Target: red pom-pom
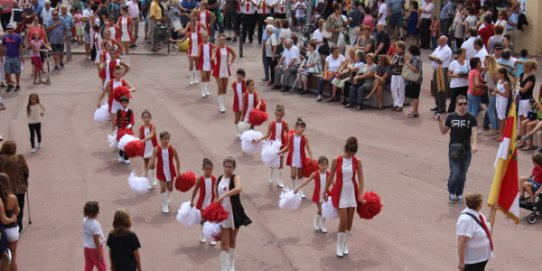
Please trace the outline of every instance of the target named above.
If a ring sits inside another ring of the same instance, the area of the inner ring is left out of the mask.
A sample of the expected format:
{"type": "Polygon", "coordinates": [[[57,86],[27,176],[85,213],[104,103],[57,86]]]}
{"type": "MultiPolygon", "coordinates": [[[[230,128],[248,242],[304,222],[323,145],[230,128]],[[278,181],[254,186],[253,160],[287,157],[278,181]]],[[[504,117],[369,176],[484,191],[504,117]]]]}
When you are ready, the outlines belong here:
{"type": "Polygon", "coordinates": [[[253,109],[250,113],[249,118],[249,123],[254,126],[258,126],[264,123],[268,118],[268,114],[265,112],[257,109],[253,109]]]}
{"type": "Polygon", "coordinates": [[[114,88],[112,92],[113,94],[114,99],[119,102],[121,97],[125,96],[129,98],[131,98],[131,92],[127,87],[123,86],[119,86],[119,87],[114,88]]]}
{"type": "Polygon", "coordinates": [[[217,202],[213,202],[206,208],[202,211],[201,212],[202,220],[218,223],[228,218],[229,214],[222,206],[221,204],[217,202]]]}
{"type": "Polygon", "coordinates": [[[264,112],[266,112],[266,104],[265,100],[261,99],[259,100],[261,101],[260,104],[259,109],[264,112]]]}
{"type": "Polygon", "coordinates": [[[178,176],[175,181],[175,188],[180,191],[182,192],[186,192],[190,190],[196,183],[196,175],[195,173],[191,171],[187,171],[178,176]]]}
{"type": "Polygon", "coordinates": [[[116,138],[118,142],[124,135],[134,135],[133,131],[131,129],[127,128],[122,128],[117,131],[117,136],[116,138]]]}
{"type": "Polygon", "coordinates": [[[124,148],[124,152],[131,158],[141,156],[141,158],[144,154],[145,147],[145,143],[143,141],[139,140],[135,140],[126,144],[124,148]]]}
{"type": "Polygon", "coordinates": [[[362,197],[362,199],[366,202],[362,204],[359,201],[357,208],[357,212],[360,217],[360,218],[367,219],[371,219],[380,213],[381,210],[383,206],[382,205],[380,200],[380,196],[375,192],[369,191],[370,192],[365,192],[362,197]]]}
{"type": "Polygon", "coordinates": [[[302,169],[302,173],[303,177],[308,178],[314,172],[318,170],[318,162],[315,160],[306,159],[303,164],[302,169]]]}

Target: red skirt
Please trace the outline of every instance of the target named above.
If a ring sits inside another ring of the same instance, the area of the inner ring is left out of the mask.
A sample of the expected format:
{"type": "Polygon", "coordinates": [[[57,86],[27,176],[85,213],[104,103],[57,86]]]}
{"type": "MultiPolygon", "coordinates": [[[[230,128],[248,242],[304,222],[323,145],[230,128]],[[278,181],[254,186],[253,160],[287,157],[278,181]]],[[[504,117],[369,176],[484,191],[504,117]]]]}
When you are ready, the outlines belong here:
{"type": "Polygon", "coordinates": [[[32,55],[31,60],[32,65],[34,65],[37,71],[41,71],[43,67],[42,60],[41,62],[41,57],[39,56],[33,56],[32,55]]]}

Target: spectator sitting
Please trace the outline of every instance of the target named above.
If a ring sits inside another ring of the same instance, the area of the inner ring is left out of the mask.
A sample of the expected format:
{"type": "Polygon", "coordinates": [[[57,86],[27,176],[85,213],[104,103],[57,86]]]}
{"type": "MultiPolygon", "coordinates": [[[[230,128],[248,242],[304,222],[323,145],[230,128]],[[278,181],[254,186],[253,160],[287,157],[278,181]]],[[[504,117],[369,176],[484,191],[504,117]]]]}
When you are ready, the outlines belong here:
{"type": "Polygon", "coordinates": [[[339,69],[345,60],[344,56],[340,54],[340,49],[336,46],[331,46],[330,50],[331,54],[325,59],[324,70],[322,78],[320,80],[318,90],[318,96],[316,101],[319,102],[322,100],[322,95],[324,90],[325,84],[330,82],[337,77],[339,69]]]}
{"type": "Polygon", "coordinates": [[[302,66],[299,70],[301,73],[301,77],[302,89],[301,94],[304,94],[308,92],[308,77],[316,74],[320,74],[322,71],[321,59],[319,53],[315,50],[316,46],[315,42],[311,42],[307,44],[307,50],[308,52],[305,58],[302,66]]]}
{"type": "Polygon", "coordinates": [[[297,73],[301,62],[300,58],[299,49],[294,44],[292,39],[286,39],[284,42],[284,49],[283,54],[278,63],[276,68],[275,79],[275,84],[272,89],[282,89],[282,92],[289,91],[290,88],[288,84],[290,76],[297,73]]]}
{"type": "Polygon", "coordinates": [[[360,33],[357,38],[355,44],[356,49],[362,50],[365,54],[372,53],[374,53],[375,49],[375,39],[370,35],[369,28],[366,26],[362,26],[360,30],[360,33]]]}
{"type": "Polygon", "coordinates": [[[371,53],[366,55],[365,59],[366,61],[366,65],[358,71],[358,73],[354,76],[352,85],[349,90],[349,102],[346,106],[347,108],[351,108],[357,105],[357,110],[361,110],[363,107],[363,102],[364,94],[372,89],[374,80],[374,75],[377,69],[377,66],[374,62],[375,55],[371,53]]]}
{"type": "Polygon", "coordinates": [[[542,153],[536,152],[532,157],[533,167],[531,175],[528,177],[520,177],[520,194],[521,200],[525,200],[525,191],[530,197],[534,205],[536,199],[535,195],[539,195],[542,191],[542,153]]]}
{"type": "Polygon", "coordinates": [[[372,90],[365,98],[366,101],[369,101],[376,92],[377,98],[377,106],[378,110],[382,110],[382,93],[385,88],[389,89],[389,85],[391,80],[391,75],[392,71],[391,62],[388,56],[384,55],[380,55],[378,58],[378,63],[377,70],[374,76],[375,79],[372,90]]]}
{"type": "Polygon", "coordinates": [[[348,59],[342,64],[338,71],[338,74],[335,79],[332,80],[332,84],[333,88],[332,95],[326,102],[333,102],[337,100],[336,98],[337,92],[341,92],[342,98],[340,103],[344,103],[344,98],[343,89],[349,89],[349,86],[345,88],[345,84],[351,80],[351,75],[355,74],[359,69],[365,65],[362,61],[363,56],[363,52],[360,52],[361,57],[356,57],[356,48],[351,48],[348,53],[349,53],[348,59]]]}

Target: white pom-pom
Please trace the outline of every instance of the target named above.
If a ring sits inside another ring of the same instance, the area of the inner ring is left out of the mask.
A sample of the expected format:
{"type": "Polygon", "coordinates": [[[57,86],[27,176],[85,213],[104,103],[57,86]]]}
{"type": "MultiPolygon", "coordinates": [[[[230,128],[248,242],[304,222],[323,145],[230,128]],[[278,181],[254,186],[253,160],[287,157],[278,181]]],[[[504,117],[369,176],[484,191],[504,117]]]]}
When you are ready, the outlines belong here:
{"type": "Polygon", "coordinates": [[[116,141],[116,136],[113,132],[112,134],[108,134],[107,136],[107,140],[110,147],[111,148],[116,148],[118,144],[117,139],[116,141]]]}
{"type": "Polygon", "coordinates": [[[240,121],[238,124],[238,130],[239,134],[242,134],[246,131],[250,129],[250,125],[249,123],[244,121],[240,121]]]}
{"type": "Polygon", "coordinates": [[[250,154],[256,154],[261,152],[262,142],[257,143],[253,143],[253,140],[261,138],[263,135],[261,132],[253,130],[246,130],[240,137],[241,141],[241,145],[243,152],[250,154]]]}
{"type": "Polygon", "coordinates": [[[100,107],[101,108],[96,109],[95,113],[94,114],[94,121],[96,122],[103,123],[108,121],[109,119],[109,113],[108,106],[109,105],[105,104],[100,107]]]}
{"type": "Polygon", "coordinates": [[[206,239],[211,240],[215,240],[215,241],[219,239],[222,228],[220,224],[218,223],[209,222],[205,222],[203,225],[202,232],[206,239]]]}
{"type": "Polygon", "coordinates": [[[267,142],[267,141],[262,143],[262,147],[261,156],[262,161],[266,166],[274,168],[279,168],[280,166],[280,156],[276,153],[280,152],[281,142],[277,141],[273,141],[267,142]]]}
{"type": "Polygon", "coordinates": [[[191,226],[201,223],[201,214],[199,210],[194,207],[191,207],[189,201],[182,203],[177,213],[177,214],[176,218],[178,222],[184,225],[191,226]]]}
{"type": "Polygon", "coordinates": [[[117,148],[124,151],[124,147],[130,142],[137,140],[139,140],[139,139],[132,135],[126,134],[119,140],[117,148]]]}
{"type": "Polygon", "coordinates": [[[329,198],[322,204],[322,215],[326,220],[330,220],[338,217],[338,212],[336,208],[333,205],[331,197],[327,197],[329,198]]]}
{"type": "Polygon", "coordinates": [[[298,193],[294,193],[294,191],[287,188],[284,188],[279,197],[279,208],[286,209],[293,211],[298,209],[300,206],[302,199],[300,194],[298,193]]]}
{"type": "Polygon", "coordinates": [[[135,172],[133,171],[132,171],[128,179],[128,183],[131,189],[135,192],[139,194],[143,194],[147,192],[148,191],[149,183],[149,179],[143,176],[137,176],[135,172]]]}

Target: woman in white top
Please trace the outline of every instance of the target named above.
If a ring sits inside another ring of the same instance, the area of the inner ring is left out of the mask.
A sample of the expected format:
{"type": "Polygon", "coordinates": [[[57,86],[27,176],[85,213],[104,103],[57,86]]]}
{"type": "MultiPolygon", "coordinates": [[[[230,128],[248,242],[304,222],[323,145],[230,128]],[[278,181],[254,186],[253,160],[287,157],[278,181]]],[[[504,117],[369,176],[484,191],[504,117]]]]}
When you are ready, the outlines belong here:
{"type": "Polygon", "coordinates": [[[458,95],[466,96],[468,89],[468,74],[470,69],[468,61],[466,59],[466,49],[462,48],[457,50],[457,59],[452,61],[448,69],[448,78],[450,78],[450,91],[451,95],[450,104],[447,112],[450,113],[455,112],[455,100],[458,95]]]}
{"type": "Polygon", "coordinates": [[[505,120],[507,116],[506,111],[513,83],[512,78],[509,74],[506,68],[502,67],[498,68],[497,76],[498,80],[496,88],[492,93],[493,96],[496,96],[496,109],[497,115],[499,122],[499,131],[501,137],[504,128],[505,120]]]}
{"type": "Polygon", "coordinates": [[[315,43],[316,49],[316,51],[318,51],[320,47],[324,42],[322,34],[323,28],[325,21],[323,18],[319,18],[321,19],[318,19],[317,24],[318,28],[314,31],[311,37],[311,41],[315,43]]]}
{"type": "Polygon", "coordinates": [[[365,64],[362,60],[364,56],[363,52],[359,50],[357,52],[355,48],[351,48],[348,52],[348,59],[345,61],[343,63],[339,69],[336,78],[332,80],[332,94],[330,98],[325,102],[333,102],[337,100],[336,97],[338,91],[342,97],[341,103],[344,103],[345,97],[343,90],[345,87],[346,82],[350,82],[353,75],[359,71],[365,64]]]}
{"type": "Polygon", "coordinates": [[[220,223],[222,228],[220,236],[221,250],[220,254],[221,266],[221,270],[235,270],[234,265],[236,241],[239,230],[241,226],[247,226],[253,222],[250,219],[246,214],[240,200],[240,194],[242,191],[242,186],[240,177],[235,175],[234,172],[236,165],[235,159],[231,157],[226,157],[223,162],[223,170],[224,174],[217,179],[217,194],[218,198],[216,199],[229,214],[228,218],[220,223]]]}
{"type": "Polygon", "coordinates": [[[458,246],[458,266],[459,270],[484,270],[485,266],[490,258],[493,256],[493,252],[491,234],[491,228],[490,224],[486,219],[484,215],[480,213],[482,206],[483,197],[480,193],[474,192],[476,193],[468,193],[465,197],[466,207],[460,215],[456,225],[456,231],[458,246]]]}
{"type": "MultiPolygon", "coordinates": [[[[278,49],[279,41],[275,33],[276,29],[272,24],[268,24],[265,29],[267,34],[267,38],[264,43],[264,50],[265,56],[269,65],[270,78],[272,79],[275,78],[275,69],[277,65],[278,57],[277,51],[278,49]]],[[[267,86],[273,85],[272,80],[268,80],[267,86]]]]}
{"type": "Polygon", "coordinates": [[[361,161],[355,155],[358,150],[358,143],[356,137],[349,137],[346,141],[344,148],[344,154],[338,157],[333,160],[324,191],[329,191],[329,188],[333,182],[333,187],[330,193],[333,206],[338,209],[339,217],[338,238],[336,254],[339,258],[349,254],[347,240],[351,233],[355,209],[360,201],[363,204],[362,196],[364,188],[364,184],[363,171],[361,161]],[[335,175],[336,178],[334,182],[335,175]]]}
{"type": "Polygon", "coordinates": [[[331,54],[325,58],[324,70],[323,75],[319,83],[318,92],[317,102],[321,101],[325,85],[335,79],[338,74],[339,69],[346,60],[344,56],[340,54],[340,49],[336,46],[331,46],[330,50],[331,54]]]}

